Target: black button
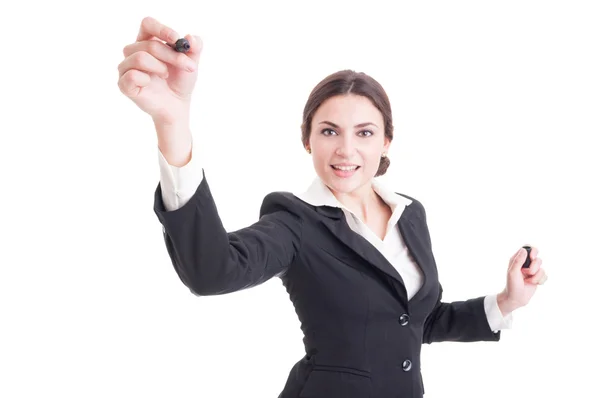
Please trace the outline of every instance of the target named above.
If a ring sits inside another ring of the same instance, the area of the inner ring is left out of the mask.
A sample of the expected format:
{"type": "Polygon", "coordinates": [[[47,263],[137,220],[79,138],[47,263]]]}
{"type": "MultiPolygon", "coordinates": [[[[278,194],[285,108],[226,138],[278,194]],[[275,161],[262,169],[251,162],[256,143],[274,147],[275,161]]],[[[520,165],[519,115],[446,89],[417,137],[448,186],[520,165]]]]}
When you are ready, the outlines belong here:
{"type": "Polygon", "coordinates": [[[409,372],[412,367],[412,363],[411,361],[407,359],[402,364],[403,371],[407,372],[408,370],[409,372]]]}
{"type": "Polygon", "coordinates": [[[406,326],[408,323],[410,318],[408,314],[402,314],[399,318],[399,322],[401,325],[402,326],[406,326]]]}

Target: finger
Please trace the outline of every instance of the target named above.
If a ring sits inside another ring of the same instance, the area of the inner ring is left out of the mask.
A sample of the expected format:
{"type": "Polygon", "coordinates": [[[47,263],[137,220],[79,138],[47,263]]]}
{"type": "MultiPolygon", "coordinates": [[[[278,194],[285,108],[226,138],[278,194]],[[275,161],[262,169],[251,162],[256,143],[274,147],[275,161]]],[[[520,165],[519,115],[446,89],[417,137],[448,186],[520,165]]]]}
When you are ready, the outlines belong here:
{"type": "Polygon", "coordinates": [[[179,36],[176,31],[162,24],[158,21],[151,17],[145,17],[142,21],[140,27],[138,35],[136,41],[141,41],[150,39],[155,37],[168,43],[174,43],[178,40],[179,36]]]}
{"type": "Polygon", "coordinates": [[[196,62],[190,58],[187,54],[175,52],[169,45],[157,40],[147,40],[145,41],[132,43],[124,47],[123,53],[126,57],[138,52],[146,52],[148,53],[157,59],[167,64],[170,64],[176,67],[192,72],[196,69],[196,62]]]}
{"type": "Polygon", "coordinates": [[[138,51],[127,57],[118,65],[119,74],[120,76],[129,70],[134,69],[148,73],[152,73],[166,78],[168,75],[168,69],[166,64],[157,59],[147,52],[143,51],[138,51]]]}
{"type": "MultiPolygon", "coordinates": [[[[537,250],[534,246],[527,244],[525,245],[524,245],[521,247],[529,251],[529,260],[532,261],[537,255],[537,250]]],[[[525,261],[527,260],[527,256],[524,260],[525,261]]]]}
{"type": "Polygon", "coordinates": [[[511,257],[509,261],[509,268],[513,266],[512,265],[516,256],[519,255],[519,250],[516,250],[518,251],[514,253],[511,257]]]}
{"type": "Polygon", "coordinates": [[[546,273],[544,269],[540,269],[537,273],[530,277],[526,279],[527,282],[531,284],[540,284],[544,283],[547,278],[546,273]]]}
{"type": "Polygon", "coordinates": [[[203,42],[199,36],[194,36],[189,34],[185,36],[190,44],[190,50],[186,54],[197,64],[198,64],[201,53],[203,49],[203,42]]]}
{"type": "Polygon", "coordinates": [[[121,92],[128,97],[132,98],[137,96],[142,89],[150,84],[151,80],[150,76],[146,73],[135,69],[130,69],[125,72],[118,80],[118,86],[121,92]]]}
{"type": "Polygon", "coordinates": [[[522,265],[524,264],[524,262],[526,255],[527,251],[525,249],[521,248],[520,248],[511,259],[510,263],[509,264],[509,272],[514,273],[520,270],[522,265]]]}
{"type": "Polygon", "coordinates": [[[531,249],[530,256],[532,261],[537,257],[538,253],[538,249],[535,247],[531,245],[526,245],[529,246],[531,249]]]}
{"type": "Polygon", "coordinates": [[[525,274],[529,275],[533,275],[538,272],[541,267],[542,263],[542,259],[538,257],[534,260],[532,262],[529,268],[522,268],[522,270],[525,274]]]}
{"type": "Polygon", "coordinates": [[[520,255],[521,251],[521,248],[515,252],[511,257],[509,261],[509,269],[512,269],[513,265],[514,262],[516,257],[520,255]]]}

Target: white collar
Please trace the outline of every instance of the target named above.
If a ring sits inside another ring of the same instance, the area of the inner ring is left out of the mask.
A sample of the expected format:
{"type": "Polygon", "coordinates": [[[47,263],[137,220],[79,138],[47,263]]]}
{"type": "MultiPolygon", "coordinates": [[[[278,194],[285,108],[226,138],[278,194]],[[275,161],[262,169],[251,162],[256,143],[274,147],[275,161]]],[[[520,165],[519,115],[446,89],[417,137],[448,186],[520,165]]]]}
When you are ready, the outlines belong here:
{"type": "MultiPolygon", "coordinates": [[[[341,202],[340,203],[330,190],[319,177],[316,177],[307,190],[302,193],[295,195],[300,199],[314,206],[327,206],[339,208],[349,211],[341,202]]],[[[409,199],[390,190],[384,186],[381,182],[374,178],[372,181],[372,187],[374,190],[392,210],[394,212],[399,205],[404,206],[402,209],[413,202],[409,199]]]]}

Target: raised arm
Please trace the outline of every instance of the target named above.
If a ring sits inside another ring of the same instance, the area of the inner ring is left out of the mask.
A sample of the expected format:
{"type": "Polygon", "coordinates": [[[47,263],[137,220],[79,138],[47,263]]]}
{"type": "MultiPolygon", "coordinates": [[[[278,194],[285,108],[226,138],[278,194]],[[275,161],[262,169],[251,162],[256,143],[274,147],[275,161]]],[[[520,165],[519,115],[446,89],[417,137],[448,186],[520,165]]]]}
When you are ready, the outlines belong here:
{"type": "Polygon", "coordinates": [[[301,231],[300,217],[295,214],[291,196],[284,194],[271,194],[265,198],[258,222],[236,232],[227,233],[222,224],[206,180],[190,162],[194,160],[192,152],[192,135],[190,131],[190,109],[192,94],[195,85],[202,43],[198,36],[185,35],[191,47],[185,52],[176,51],[173,46],[180,37],[175,31],[150,17],[142,19],[137,39],[123,48],[124,60],[118,65],[119,75],[118,85],[122,93],[132,100],[141,110],[150,115],[155,125],[161,162],[161,180],[156,190],[154,210],[163,226],[166,246],[176,271],[185,285],[197,295],[210,295],[227,293],[257,285],[284,271],[293,260],[300,241],[301,231]],[[175,172],[183,172],[184,168],[193,171],[186,176],[172,174],[175,172]]]}
{"type": "Polygon", "coordinates": [[[179,209],[172,211],[167,211],[163,203],[160,183],[156,190],[154,210],[164,228],[164,237],[168,252],[177,273],[184,284],[196,295],[213,295],[229,293],[255,286],[283,273],[293,261],[300,246],[302,235],[302,221],[300,216],[293,211],[294,205],[291,195],[284,193],[272,193],[266,196],[260,211],[260,219],[255,223],[245,228],[232,232],[226,232],[223,226],[205,176],[197,190],[189,201],[179,209]]]}

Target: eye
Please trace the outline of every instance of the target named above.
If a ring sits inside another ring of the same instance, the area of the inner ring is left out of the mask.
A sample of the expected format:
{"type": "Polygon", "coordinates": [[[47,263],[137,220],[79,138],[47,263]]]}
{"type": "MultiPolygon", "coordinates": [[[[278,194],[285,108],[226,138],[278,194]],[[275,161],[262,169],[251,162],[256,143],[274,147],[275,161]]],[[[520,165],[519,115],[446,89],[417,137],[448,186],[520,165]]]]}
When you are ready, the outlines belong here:
{"type": "Polygon", "coordinates": [[[337,134],[334,130],[330,129],[324,129],[321,131],[321,135],[322,134],[326,136],[332,135],[333,134],[328,134],[328,132],[330,132],[334,134],[337,134]]]}
{"type": "Polygon", "coordinates": [[[360,132],[359,131],[359,135],[360,135],[364,137],[368,137],[373,135],[373,132],[372,132],[368,130],[364,130],[360,132]]]}

